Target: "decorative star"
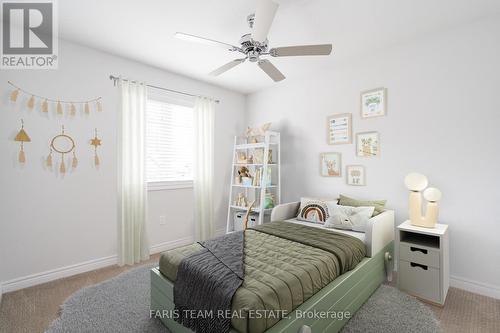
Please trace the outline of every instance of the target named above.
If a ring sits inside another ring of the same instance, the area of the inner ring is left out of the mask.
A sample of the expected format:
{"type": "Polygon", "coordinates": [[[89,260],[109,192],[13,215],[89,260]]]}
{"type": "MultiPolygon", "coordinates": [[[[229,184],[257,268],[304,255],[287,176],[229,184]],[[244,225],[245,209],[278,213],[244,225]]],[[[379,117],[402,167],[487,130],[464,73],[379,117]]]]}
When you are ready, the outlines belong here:
{"type": "Polygon", "coordinates": [[[97,136],[91,140],[91,145],[95,146],[96,148],[101,145],[101,139],[97,138],[97,136]]]}

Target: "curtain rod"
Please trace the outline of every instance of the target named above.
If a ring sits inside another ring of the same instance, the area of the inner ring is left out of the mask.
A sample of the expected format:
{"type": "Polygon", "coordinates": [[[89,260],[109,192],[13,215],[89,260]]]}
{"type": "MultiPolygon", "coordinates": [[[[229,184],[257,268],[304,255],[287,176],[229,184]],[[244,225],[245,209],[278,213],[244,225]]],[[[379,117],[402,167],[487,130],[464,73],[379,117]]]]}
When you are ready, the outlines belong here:
{"type": "MultiPolygon", "coordinates": [[[[166,91],[184,95],[194,97],[205,97],[207,96],[203,96],[184,92],[166,88],[158,86],[146,84],[146,86],[152,88],[166,91]]],[[[114,85],[116,86],[117,81],[120,80],[120,78],[110,74],[109,79],[113,81],[114,85]]],[[[138,82],[136,81],[126,79],[122,79],[123,81],[138,82]]],[[[217,103],[220,103],[220,100],[216,99],[213,100],[217,103]]],[[[212,99],[214,98],[206,97],[212,99]]]]}

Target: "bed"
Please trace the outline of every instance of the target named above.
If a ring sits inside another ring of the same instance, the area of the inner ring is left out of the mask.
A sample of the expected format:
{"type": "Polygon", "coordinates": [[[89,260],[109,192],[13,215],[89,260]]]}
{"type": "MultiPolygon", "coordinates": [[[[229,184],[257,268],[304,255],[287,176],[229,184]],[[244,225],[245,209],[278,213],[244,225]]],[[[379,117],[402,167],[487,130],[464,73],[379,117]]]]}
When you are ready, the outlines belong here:
{"type": "MultiPolygon", "coordinates": [[[[287,230],[297,230],[298,235],[305,230],[316,237],[329,233],[328,239],[336,237],[336,242],[345,242],[344,249],[351,248],[352,255],[338,261],[338,253],[334,254],[328,252],[328,248],[315,248],[288,238],[287,235],[270,235],[258,230],[248,230],[245,236],[252,245],[245,249],[245,254],[248,258],[249,266],[245,262],[245,285],[238,289],[233,299],[233,309],[249,307],[250,298],[246,297],[245,293],[260,292],[268,297],[262,305],[266,308],[282,308],[287,310],[289,314],[286,318],[267,318],[263,319],[233,318],[231,322],[233,328],[232,332],[248,333],[263,332],[269,333],[280,332],[296,332],[304,325],[311,327],[314,332],[337,332],[349,318],[337,318],[337,320],[319,320],[313,317],[306,317],[300,314],[322,311],[332,314],[341,311],[355,312],[384,280],[384,258],[386,253],[392,253],[394,226],[394,212],[389,210],[370,219],[366,233],[359,233],[335,230],[335,236],[316,225],[295,220],[299,206],[298,201],[274,207],[271,216],[271,221],[287,221],[276,223],[278,230],[288,226],[287,230]],[[274,289],[285,288],[279,286],[280,280],[285,281],[288,292],[280,296],[274,289]],[[275,269],[283,275],[274,280],[268,274],[270,269],[275,269]],[[272,288],[276,296],[271,297],[272,292],[266,293],[266,288],[272,288]],[[255,265],[265,265],[256,271],[255,265]],[[310,277],[300,277],[305,271],[310,277]],[[269,258],[263,257],[263,253],[267,253],[269,258]],[[285,247],[286,251],[276,250],[285,247]],[[274,256],[280,260],[273,261],[274,256]],[[310,274],[315,271],[316,277],[310,274]],[[343,232],[347,236],[340,236],[343,232]]],[[[159,266],[151,269],[151,310],[156,311],[174,310],[173,293],[177,267],[183,259],[201,248],[200,244],[194,244],[169,251],[162,255],[159,266]]],[[[167,315],[160,318],[165,325],[174,333],[187,333],[192,331],[179,324],[167,315]]]]}

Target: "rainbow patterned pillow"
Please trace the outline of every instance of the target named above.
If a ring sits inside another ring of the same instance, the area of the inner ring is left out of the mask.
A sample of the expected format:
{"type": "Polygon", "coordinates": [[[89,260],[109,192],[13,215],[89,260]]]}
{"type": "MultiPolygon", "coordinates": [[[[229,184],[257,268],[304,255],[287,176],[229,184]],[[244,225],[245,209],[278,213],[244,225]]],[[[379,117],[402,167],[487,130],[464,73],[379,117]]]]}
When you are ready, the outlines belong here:
{"type": "Polygon", "coordinates": [[[319,199],[309,198],[301,198],[299,211],[297,219],[302,221],[314,223],[324,224],[329,217],[328,207],[327,202],[319,199]]]}

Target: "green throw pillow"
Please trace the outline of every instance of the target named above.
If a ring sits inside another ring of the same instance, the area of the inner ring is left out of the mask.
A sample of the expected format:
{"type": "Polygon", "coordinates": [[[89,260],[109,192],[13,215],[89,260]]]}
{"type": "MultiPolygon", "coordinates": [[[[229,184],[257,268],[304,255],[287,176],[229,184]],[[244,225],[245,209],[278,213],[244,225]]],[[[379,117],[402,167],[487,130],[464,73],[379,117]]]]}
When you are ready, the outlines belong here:
{"type": "Polygon", "coordinates": [[[347,197],[348,196],[340,195],[340,197],[338,203],[339,205],[346,206],[358,207],[363,206],[371,206],[375,207],[372,217],[377,215],[383,212],[385,209],[386,200],[359,200],[347,197]]]}

